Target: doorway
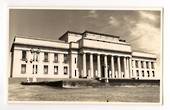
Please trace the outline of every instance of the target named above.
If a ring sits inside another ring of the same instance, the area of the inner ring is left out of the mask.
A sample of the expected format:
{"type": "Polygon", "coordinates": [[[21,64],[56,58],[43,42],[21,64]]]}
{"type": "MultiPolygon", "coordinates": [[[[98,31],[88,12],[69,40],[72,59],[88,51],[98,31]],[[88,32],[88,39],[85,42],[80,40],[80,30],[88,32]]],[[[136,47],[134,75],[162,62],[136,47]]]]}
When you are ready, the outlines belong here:
{"type": "Polygon", "coordinates": [[[105,77],[104,72],[105,74],[104,69],[104,65],[102,65],[101,72],[101,77],[105,77]]]}

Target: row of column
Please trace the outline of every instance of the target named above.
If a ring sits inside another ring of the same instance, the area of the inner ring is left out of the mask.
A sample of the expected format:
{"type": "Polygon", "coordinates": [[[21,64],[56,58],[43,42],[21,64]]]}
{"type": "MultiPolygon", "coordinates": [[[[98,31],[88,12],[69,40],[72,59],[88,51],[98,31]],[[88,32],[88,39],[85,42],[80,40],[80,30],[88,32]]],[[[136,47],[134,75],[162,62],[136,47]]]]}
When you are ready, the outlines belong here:
{"type": "MultiPolygon", "coordinates": [[[[116,78],[121,78],[123,77],[121,69],[122,68],[121,65],[120,56],[117,56],[117,74],[115,74],[115,70],[114,61],[115,63],[114,58],[114,56],[111,56],[111,77],[114,78],[115,78],[116,75],[116,78]]],[[[124,57],[123,61],[124,65],[124,78],[126,75],[126,78],[130,78],[131,74],[131,58],[127,57],[124,57]]],[[[108,75],[108,68],[107,55],[104,55],[104,74],[105,78],[106,78],[110,77],[108,75]]],[[[101,63],[100,56],[98,53],[97,58],[97,67],[98,77],[101,77],[101,63]]],[[[90,73],[91,73],[90,77],[93,78],[94,76],[93,61],[93,54],[90,54],[90,73]]],[[[84,52],[83,57],[83,76],[85,77],[87,76],[86,69],[86,55],[84,52]]]]}
{"type": "Polygon", "coordinates": [[[142,61],[143,63],[143,68],[142,68],[141,61],[139,60],[133,60],[132,62],[133,64],[133,68],[138,68],[145,69],[154,69],[155,67],[155,62],[147,61],[142,61]],[[138,67],[136,67],[136,61],[137,61],[138,65],[138,67]],[[148,68],[147,67],[146,63],[148,62],[148,68]],[[151,63],[153,63],[153,68],[152,67],[151,63]]]}

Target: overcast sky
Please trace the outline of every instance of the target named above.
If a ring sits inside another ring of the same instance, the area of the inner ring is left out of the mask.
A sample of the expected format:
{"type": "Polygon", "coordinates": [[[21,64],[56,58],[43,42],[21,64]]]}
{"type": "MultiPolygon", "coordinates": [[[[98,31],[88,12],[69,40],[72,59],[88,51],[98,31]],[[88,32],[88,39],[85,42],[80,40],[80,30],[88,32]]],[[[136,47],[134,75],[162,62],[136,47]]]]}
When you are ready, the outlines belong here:
{"type": "Polygon", "coordinates": [[[52,39],[56,40],[64,33],[68,30],[78,32],[83,32],[86,30],[102,33],[116,35],[120,36],[120,38],[125,40],[130,43],[134,50],[139,50],[151,53],[155,53],[159,58],[160,52],[160,34],[161,36],[160,29],[160,21],[161,15],[160,11],[153,11],[131,10],[27,10],[16,9],[14,10],[10,10],[10,25],[9,27],[10,43],[16,34],[18,36],[37,38],[52,39]]]}

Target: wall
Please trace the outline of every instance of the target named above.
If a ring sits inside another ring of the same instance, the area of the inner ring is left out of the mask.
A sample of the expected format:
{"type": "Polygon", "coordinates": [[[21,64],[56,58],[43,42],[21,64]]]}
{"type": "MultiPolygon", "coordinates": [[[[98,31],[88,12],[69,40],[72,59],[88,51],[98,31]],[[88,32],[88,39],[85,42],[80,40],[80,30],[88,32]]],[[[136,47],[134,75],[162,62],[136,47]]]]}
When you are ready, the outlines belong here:
{"type": "Polygon", "coordinates": [[[32,62],[31,64],[30,60],[32,59],[32,55],[29,48],[22,46],[24,47],[19,47],[15,46],[14,49],[14,54],[13,69],[13,77],[31,77],[36,76],[42,78],[69,78],[69,64],[67,63],[63,63],[64,58],[64,54],[68,54],[68,52],[63,50],[64,51],[59,50],[55,51],[56,50],[42,49],[40,47],[41,52],[39,53],[38,62],[32,62]],[[27,56],[28,62],[26,63],[26,62],[21,60],[22,56],[22,50],[26,50],[27,52],[27,56]],[[26,73],[25,74],[21,74],[21,64],[26,64],[26,73]],[[38,65],[38,72],[37,74],[33,74],[33,64],[36,65],[38,65]],[[49,62],[44,62],[44,52],[48,52],[48,54],[49,62]],[[58,63],[54,63],[54,53],[58,53],[58,63]],[[68,74],[66,75],[63,74],[63,70],[64,66],[67,66],[68,70],[68,74]],[[48,65],[48,74],[44,74],[44,65],[48,65]],[[54,75],[54,66],[58,66],[58,75],[54,75]]]}
{"type": "Polygon", "coordinates": [[[112,42],[117,42],[118,43],[119,42],[119,38],[115,37],[112,37],[101,35],[96,34],[86,33],[86,36],[84,37],[91,39],[103,41],[112,42]]]}
{"type": "MultiPolygon", "coordinates": [[[[79,78],[79,77],[82,73],[83,65],[82,60],[82,56],[79,55],[83,53],[88,53],[86,56],[86,69],[87,69],[86,73],[90,75],[90,64],[89,53],[93,53],[93,71],[95,75],[97,68],[96,54],[108,55],[117,56],[131,57],[131,53],[132,51],[130,45],[118,43],[105,42],[83,38],[84,39],[81,39],[79,43],[70,43],[70,45],[64,44],[67,47],[62,47],[63,49],[59,48],[41,47],[40,45],[36,46],[16,45],[14,47],[14,52],[13,69],[12,67],[13,73],[13,77],[31,77],[36,76],[42,78],[79,78]],[[31,48],[40,49],[39,57],[38,62],[34,62],[30,63],[31,58],[32,60],[32,55],[30,51],[31,48]],[[23,61],[21,60],[22,56],[22,50],[26,50],[27,54],[28,62],[23,61]],[[21,74],[21,64],[26,64],[26,74],[21,74]],[[47,52],[49,57],[49,62],[44,62],[44,52],[47,52]],[[37,74],[33,74],[33,65],[38,65],[38,72],[37,74]],[[54,60],[54,53],[58,53],[58,58],[59,62],[55,63],[53,62],[54,60]],[[64,59],[64,54],[68,54],[68,61],[67,63],[63,63],[64,59]],[[44,65],[48,65],[48,74],[44,74],[44,65]],[[58,66],[58,75],[54,75],[54,66],[58,66]],[[64,76],[64,67],[65,65],[68,69],[68,74],[64,76]],[[71,51],[68,50],[70,47],[71,51]],[[76,77],[75,74],[75,69],[76,71],[76,77]],[[75,57],[76,59],[76,64],[75,61],[75,57]],[[88,48],[83,48],[86,47],[88,48]]],[[[156,70],[156,66],[155,64],[155,69],[151,69],[133,68],[134,78],[138,78],[136,71],[137,69],[139,72],[139,79],[159,79],[158,74],[156,70]],[[143,69],[145,73],[145,74],[144,78],[141,73],[142,71],[143,69]],[[147,77],[147,71],[151,72],[150,73],[150,77],[147,77]],[[153,77],[152,72],[153,70],[155,73],[155,77],[153,77]]],[[[155,56],[151,54],[140,53],[138,52],[133,52],[132,55],[134,55],[131,60],[148,61],[156,62],[155,56]],[[143,58],[146,57],[148,58],[143,58]]],[[[77,40],[73,38],[75,37],[74,36],[77,38],[81,38],[80,34],[76,36],[74,34],[70,34],[69,37],[74,39],[71,39],[73,40],[77,40]]],[[[20,38],[22,39],[18,39],[14,42],[20,43],[24,39],[20,38]]],[[[124,68],[123,63],[121,63],[122,67],[121,65],[122,72],[124,72],[124,68]]],[[[40,41],[40,42],[36,40],[36,43],[43,43],[46,41],[40,41]]],[[[110,57],[108,57],[108,61],[108,65],[112,65],[109,63],[110,61],[110,57]]],[[[27,43],[31,43],[35,40],[28,40],[29,42],[27,43]]],[[[47,45],[51,43],[55,45],[55,43],[50,42],[47,42],[47,45]]],[[[117,70],[115,63],[115,75],[117,70]]],[[[98,36],[93,36],[94,39],[98,38],[98,36]]],[[[55,46],[59,46],[58,44],[55,46]]],[[[128,76],[125,78],[129,78],[128,76]]],[[[26,41],[23,42],[26,43],[26,41]]]]}
{"type": "Polygon", "coordinates": [[[84,39],[80,39],[82,40],[80,46],[88,48],[100,49],[107,50],[116,51],[127,52],[131,52],[131,47],[129,45],[114,43],[105,42],[94,40],[84,39]]]}
{"type": "Polygon", "coordinates": [[[69,49],[69,44],[62,41],[54,41],[56,42],[52,41],[48,41],[39,39],[30,39],[24,38],[16,37],[14,43],[15,44],[23,44],[27,45],[40,46],[47,47],[58,48],[65,49],[69,49]]]}
{"type": "Polygon", "coordinates": [[[77,34],[68,33],[68,43],[71,42],[76,42],[82,38],[82,36],[77,34]]]}
{"type": "Polygon", "coordinates": [[[133,64],[132,68],[135,78],[144,79],[159,79],[158,75],[159,76],[158,74],[160,73],[157,73],[156,68],[157,68],[156,65],[156,60],[146,58],[142,58],[132,57],[132,66],[133,64]],[[151,68],[151,63],[150,62],[155,62],[154,63],[154,69],[151,68]],[[144,61],[144,68],[141,67],[141,61],[144,61]],[[149,66],[149,68],[146,68],[146,62],[149,62],[149,66]],[[136,64],[135,64],[137,60],[138,64],[139,67],[137,68],[136,69],[136,64]],[[136,72],[138,69],[139,73],[139,77],[138,77],[136,72]],[[144,71],[144,78],[142,75],[142,71],[144,71]],[[154,78],[152,72],[153,70],[155,74],[154,78]],[[147,72],[148,70],[150,75],[148,78],[148,74],[147,72]]]}
{"type": "Polygon", "coordinates": [[[80,75],[78,66],[79,62],[77,61],[79,61],[78,52],[76,51],[71,51],[70,56],[70,72],[71,78],[79,78],[79,74],[80,75]],[[76,63],[75,61],[76,58],[76,63]],[[75,72],[76,70],[76,74],[75,72]]]}

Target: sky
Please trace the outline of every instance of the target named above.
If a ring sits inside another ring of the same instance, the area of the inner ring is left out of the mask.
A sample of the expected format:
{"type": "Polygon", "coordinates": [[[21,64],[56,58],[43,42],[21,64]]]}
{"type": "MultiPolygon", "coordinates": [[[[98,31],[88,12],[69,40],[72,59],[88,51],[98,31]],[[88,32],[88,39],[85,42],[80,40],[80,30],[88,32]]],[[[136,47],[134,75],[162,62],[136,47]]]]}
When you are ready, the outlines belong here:
{"type": "Polygon", "coordinates": [[[131,44],[133,50],[138,50],[146,52],[153,53],[160,57],[161,33],[161,12],[158,10],[52,10],[48,9],[44,10],[43,9],[39,10],[27,9],[11,9],[9,15],[9,35],[10,45],[14,36],[20,36],[30,38],[41,38],[45,39],[56,40],[67,31],[73,31],[82,33],[86,30],[102,33],[120,36],[121,39],[125,40],[131,44]]]}

